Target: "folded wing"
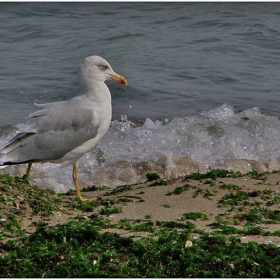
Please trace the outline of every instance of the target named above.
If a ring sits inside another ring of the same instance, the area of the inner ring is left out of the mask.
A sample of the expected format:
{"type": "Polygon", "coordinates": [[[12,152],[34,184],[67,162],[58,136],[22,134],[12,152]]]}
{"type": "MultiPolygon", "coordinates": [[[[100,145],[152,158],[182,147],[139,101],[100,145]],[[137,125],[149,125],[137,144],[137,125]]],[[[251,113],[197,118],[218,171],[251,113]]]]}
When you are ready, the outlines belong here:
{"type": "Polygon", "coordinates": [[[67,153],[81,145],[85,142],[96,137],[99,126],[93,119],[93,111],[88,108],[79,105],[79,99],[39,105],[40,110],[30,115],[27,125],[19,126],[19,131],[9,142],[0,148],[0,163],[3,165],[17,164],[31,162],[37,162],[52,161],[60,159],[67,153]]]}

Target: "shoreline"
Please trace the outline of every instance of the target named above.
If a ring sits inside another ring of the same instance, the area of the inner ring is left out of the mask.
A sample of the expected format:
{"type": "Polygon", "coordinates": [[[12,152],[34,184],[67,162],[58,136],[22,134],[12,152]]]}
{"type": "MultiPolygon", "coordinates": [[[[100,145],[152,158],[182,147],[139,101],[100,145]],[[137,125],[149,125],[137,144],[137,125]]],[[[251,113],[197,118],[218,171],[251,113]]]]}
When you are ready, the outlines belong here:
{"type": "Polygon", "coordinates": [[[0,197],[1,201],[0,218],[1,229],[0,238],[0,259],[10,254],[5,249],[9,241],[21,243],[34,235],[39,234],[42,228],[49,228],[50,232],[54,230],[61,230],[71,224],[79,225],[92,224],[101,235],[116,234],[121,238],[132,238],[133,242],[160,238],[161,234],[185,234],[186,247],[192,246],[207,236],[222,237],[229,241],[233,238],[245,246],[255,243],[259,246],[271,246],[280,247],[280,213],[279,209],[280,199],[280,172],[260,173],[253,171],[245,175],[218,169],[202,174],[196,173],[169,181],[163,179],[156,173],[147,173],[147,181],[131,185],[125,185],[112,189],[104,187],[89,187],[82,192],[84,197],[98,196],[96,201],[82,203],[75,199],[75,192],[71,191],[65,194],[57,194],[49,190],[41,189],[26,178],[13,177],[9,175],[0,175],[0,197]]]}
{"type": "Polygon", "coordinates": [[[120,209],[120,213],[104,214],[112,223],[116,223],[123,219],[134,220],[167,221],[181,221],[185,213],[200,213],[205,218],[190,218],[197,228],[211,232],[211,224],[215,223],[218,216],[229,218],[224,224],[230,224],[240,229],[248,220],[256,225],[260,225],[263,230],[275,231],[279,227],[280,221],[262,224],[262,214],[258,213],[260,219],[248,217],[247,212],[242,216],[244,211],[250,208],[260,208],[264,210],[277,211],[280,203],[280,171],[259,173],[255,171],[244,174],[231,172],[221,169],[217,169],[204,173],[195,173],[180,178],[169,180],[162,179],[157,173],[147,173],[156,177],[148,177],[147,181],[130,185],[125,185],[114,188],[102,187],[89,187],[82,189],[82,195],[86,198],[97,197],[96,201],[81,203],[76,198],[75,191],[71,190],[66,193],[59,194],[47,189],[41,189],[34,182],[9,175],[0,175],[2,179],[0,194],[2,198],[2,206],[0,213],[1,219],[6,219],[7,211],[14,212],[19,224],[23,221],[23,228],[31,233],[38,221],[46,222],[50,220],[50,224],[65,223],[75,215],[80,214],[86,216],[100,213],[101,208],[112,208],[114,204],[120,209]],[[45,205],[38,204],[38,209],[32,211],[30,204],[38,195],[45,201],[45,205]],[[9,188],[6,184],[18,181],[23,185],[16,190],[13,186],[9,188]],[[35,189],[33,196],[22,194],[24,188],[35,189]],[[45,213],[46,206],[50,208],[49,213],[45,213]],[[71,209],[72,213],[67,215],[67,209],[71,209]],[[51,200],[62,200],[57,204],[51,200]],[[26,220],[31,220],[29,225],[26,220]],[[47,194],[48,198],[44,198],[47,194]]]}

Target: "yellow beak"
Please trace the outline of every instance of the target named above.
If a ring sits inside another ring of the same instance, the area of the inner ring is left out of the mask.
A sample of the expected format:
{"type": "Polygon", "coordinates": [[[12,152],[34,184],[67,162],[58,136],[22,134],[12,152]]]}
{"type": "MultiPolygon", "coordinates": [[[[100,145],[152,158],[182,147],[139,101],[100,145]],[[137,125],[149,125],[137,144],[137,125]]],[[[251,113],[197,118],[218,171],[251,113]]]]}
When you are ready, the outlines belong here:
{"type": "Polygon", "coordinates": [[[110,77],[112,80],[116,81],[121,84],[127,85],[127,81],[123,76],[116,74],[111,74],[110,77]]]}

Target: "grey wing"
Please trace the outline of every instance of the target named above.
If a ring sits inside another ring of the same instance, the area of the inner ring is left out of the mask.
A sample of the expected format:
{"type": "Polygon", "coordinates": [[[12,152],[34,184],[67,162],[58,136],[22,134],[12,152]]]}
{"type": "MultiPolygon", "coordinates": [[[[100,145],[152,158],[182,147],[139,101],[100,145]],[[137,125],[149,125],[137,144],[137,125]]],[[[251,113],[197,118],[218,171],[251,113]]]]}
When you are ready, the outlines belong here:
{"type": "Polygon", "coordinates": [[[55,160],[62,158],[67,153],[86,142],[86,141],[96,137],[99,126],[93,123],[93,111],[78,105],[80,104],[67,101],[62,102],[39,105],[42,109],[30,115],[30,118],[25,127],[12,139],[0,149],[1,154],[0,159],[1,164],[11,164],[55,160]]]}

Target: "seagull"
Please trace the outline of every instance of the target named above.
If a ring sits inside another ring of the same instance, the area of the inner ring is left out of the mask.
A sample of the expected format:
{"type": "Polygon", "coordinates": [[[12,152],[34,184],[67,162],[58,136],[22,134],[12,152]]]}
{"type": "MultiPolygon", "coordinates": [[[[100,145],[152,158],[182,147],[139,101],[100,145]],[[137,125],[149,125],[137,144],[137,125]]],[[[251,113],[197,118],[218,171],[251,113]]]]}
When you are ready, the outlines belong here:
{"type": "Polygon", "coordinates": [[[64,166],[71,165],[73,166],[72,178],[76,189],[76,195],[82,201],[94,200],[95,198],[87,199],[82,197],[79,186],[78,175],[78,160],[98,143],[106,133],[110,126],[112,115],[111,95],[109,89],[105,83],[106,80],[113,80],[123,85],[127,85],[127,80],[122,76],[115,73],[110,65],[106,60],[99,56],[94,55],[85,58],[79,69],[79,82],[82,94],[71,99],[64,101],[42,104],[34,104],[40,109],[30,115],[26,124],[20,124],[16,126],[16,135],[6,143],[0,147],[0,166],[5,166],[23,164],[28,164],[26,174],[29,177],[31,169],[33,163],[60,163],[64,166]]]}

